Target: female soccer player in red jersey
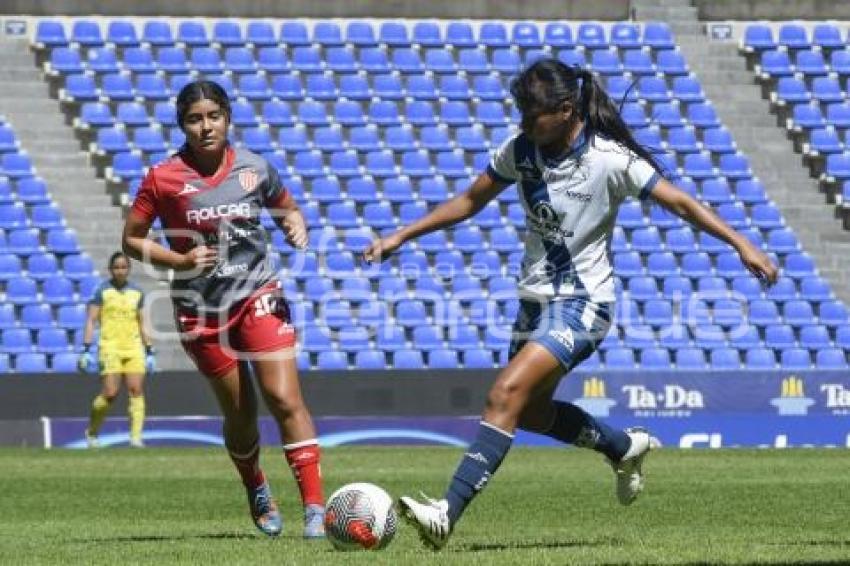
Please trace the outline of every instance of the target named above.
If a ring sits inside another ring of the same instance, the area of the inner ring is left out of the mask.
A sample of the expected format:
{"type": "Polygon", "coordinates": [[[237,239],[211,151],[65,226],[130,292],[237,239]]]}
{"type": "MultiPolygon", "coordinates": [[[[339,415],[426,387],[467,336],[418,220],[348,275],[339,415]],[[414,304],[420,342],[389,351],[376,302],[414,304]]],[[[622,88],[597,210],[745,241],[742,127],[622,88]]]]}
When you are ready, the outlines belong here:
{"type": "Polygon", "coordinates": [[[251,374],[255,375],[263,397],[280,430],[284,452],[300,490],[305,512],[304,537],[324,537],[323,519],[324,511],[318,448],[313,422],[301,394],[294,352],[295,338],[288,305],[266,255],[267,235],[259,220],[262,207],[267,208],[291,245],[304,249],[308,240],[304,219],[288,191],[282,186],[276,170],[265,159],[249,151],[231,147],[226,139],[231,115],[227,93],[212,81],[197,81],[184,86],[176,100],[177,120],[187,139],[178,153],[152,168],[143,181],[124,226],[123,247],[129,255],[144,262],[173,269],[175,274],[171,292],[176,322],[184,348],[211,385],[223,413],[225,445],[247,491],[251,514],[258,529],[273,537],[282,531],[282,520],[259,462],[260,440],[257,422],[257,401],[251,374]],[[146,237],[156,217],[160,218],[170,249],[146,237]]]}
{"type": "Polygon", "coordinates": [[[769,258],[707,208],[663,178],[651,154],[635,141],[611,100],[589,71],[569,66],[553,58],[535,61],[512,82],[511,91],[521,115],[521,130],[497,149],[487,170],[480,175],[468,191],[439,206],[427,216],[372,245],[365,253],[368,260],[380,260],[413,238],[448,227],[475,215],[509,185],[516,183],[529,227],[519,281],[520,309],[513,330],[509,364],[500,373],[490,390],[478,433],[462,459],[443,499],[420,502],[405,496],[399,500],[406,519],[415,525],[424,541],[437,549],[443,546],[472,498],[485,487],[509,451],[517,427],[603,453],[615,471],[618,500],[625,505],[631,504],[643,488],[642,463],[652,445],[648,432],[640,429],[616,430],[589,414],[577,405],[552,399],[559,380],[597,348],[611,325],[615,296],[610,244],[619,206],[627,196],[653,199],[691,224],[724,240],[737,251],[745,268],[767,283],[775,282],[777,270],[769,258]]]}

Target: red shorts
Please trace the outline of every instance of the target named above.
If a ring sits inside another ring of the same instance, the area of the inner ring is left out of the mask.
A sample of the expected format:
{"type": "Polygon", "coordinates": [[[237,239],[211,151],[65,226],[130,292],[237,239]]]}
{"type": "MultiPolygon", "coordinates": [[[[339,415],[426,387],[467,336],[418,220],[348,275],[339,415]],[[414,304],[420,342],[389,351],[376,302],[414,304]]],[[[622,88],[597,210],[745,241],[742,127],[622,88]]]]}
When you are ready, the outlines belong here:
{"type": "Polygon", "coordinates": [[[256,353],[271,352],[293,347],[296,340],[295,330],[291,323],[289,306],[282,294],[279,283],[274,282],[258,290],[254,294],[231,309],[226,319],[195,317],[175,313],[177,327],[180,331],[182,346],[195,363],[199,371],[208,377],[221,377],[232,369],[239,360],[252,359],[256,353]]]}

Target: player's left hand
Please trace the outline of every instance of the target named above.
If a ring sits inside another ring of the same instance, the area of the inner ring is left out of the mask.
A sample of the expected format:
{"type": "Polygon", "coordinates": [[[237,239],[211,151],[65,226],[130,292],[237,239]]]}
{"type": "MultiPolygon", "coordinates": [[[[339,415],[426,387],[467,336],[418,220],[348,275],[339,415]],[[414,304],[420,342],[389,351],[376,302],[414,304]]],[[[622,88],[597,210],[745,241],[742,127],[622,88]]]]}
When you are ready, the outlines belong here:
{"type": "Polygon", "coordinates": [[[308,243],[308,235],[304,219],[299,210],[286,213],[283,217],[281,224],[287,243],[297,249],[302,250],[306,248],[308,243]]]}
{"type": "Polygon", "coordinates": [[[740,257],[743,265],[757,278],[768,285],[772,285],[777,282],[778,274],[778,269],[767,255],[747,241],[741,245],[738,251],[740,257]]]}
{"type": "Polygon", "coordinates": [[[156,365],[155,350],[151,345],[146,348],[145,365],[145,369],[147,375],[153,374],[156,370],[156,365]]]}

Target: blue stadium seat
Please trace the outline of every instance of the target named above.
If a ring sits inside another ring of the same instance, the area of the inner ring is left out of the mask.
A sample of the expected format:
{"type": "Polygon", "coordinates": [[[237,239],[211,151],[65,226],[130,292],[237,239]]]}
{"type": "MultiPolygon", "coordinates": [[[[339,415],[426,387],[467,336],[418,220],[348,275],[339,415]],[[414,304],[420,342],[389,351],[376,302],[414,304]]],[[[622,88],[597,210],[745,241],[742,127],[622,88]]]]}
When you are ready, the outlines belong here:
{"type": "Polygon", "coordinates": [[[665,327],[671,324],[673,319],[673,313],[672,306],[669,301],[656,299],[652,299],[647,301],[644,307],[644,314],[643,318],[646,323],[652,327],[659,328],[665,327]]]}
{"type": "Polygon", "coordinates": [[[29,330],[25,329],[12,328],[8,328],[2,331],[2,337],[0,337],[0,352],[12,354],[19,354],[33,351],[33,347],[31,334],[29,330]]]}
{"type": "Polygon", "coordinates": [[[480,348],[473,348],[462,351],[463,363],[463,367],[470,369],[483,369],[492,368],[494,365],[493,355],[492,350],[480,348]]]}
{"type": "Polygon", "coordinates": [[[799,293],[801,298],[807,301],[828,301],[834,297],[828,282],[819,276],[804,277],[800,281],[800,286],[799,293]]]}
{"type": "Polygon", "coordinates": [[[666,348],[647,348],[641,352],[640,363],[642,369],[665,370],[671,369],[670,351],[666,348]]]}
{"type": "Polygon", "coordinates": [[[652,49],[660,50],[667,49],[675,49],[675,43],[673,34],[668,24],[664,22],[646,22],[643,27],[643,45],[652,49]]]}
{"type": "Polygon", "coordinates": [[[42,299],[47,303],[53,305],[70,304],[76,301],[73,282],[69,279],[65,277],[56,275],[45,279],[42,284],[42,299]]]}
{"type": "MultiPolygon", "coordinates": [[[[800,328],[799,341],[800,348],[805,348],[811,350],[817,350],[831,346],[831,341],[829,333],[825,326],[809,324],[800,328]]],[[[809,323],[813,322],[810,319],[809,323]]]]}
{"type": "Polygon", "coordinates": [[[490,65],[492,70],[505,75],[512,75],[517,73],[522,66],[522,61],[518,52],[510,49],[494,49],[491,54],[490,65]]]}
{"type": "Polygon", "coordinates": [[[39,281],[56,275],[59,271],[59,265],[56,256],[50,252],[30,255],[27,261],[27,275],[39,281]]]}
{"type": "Polygon", "coordinates": [[[828,369],[845,370],[849,368],[845,349],[839,348],[823,348],[825,349],[818,350],[815,357],[815,364],[818,369],[828,369]]]}
{"type": "Polygon", "coordinates": [[[622,50],[630,50],[639,49],[643,45],[640,37],[640,33],[637,25],[632,23],[622,22],[618,22],[613,25],[610,30],[611,38],[611,44],[622,50]]]}
{"type": "Polygon", "coordinates": [[[51,75],[60,74],[71,75],[85,72],[86,68],[88,67],[88,63],[84,64],[79,52],[76,48],[61,47],[51,50],[49,63],[45,68],[47,73],[51,75]]]}
{"type": "Polygon", "coordinates": [[[99,24],[94,21],[81,19],[73,21],[71,32],[70,41],[84,47],[99,47],[105,45],[99,24]]]}
{"type": "Polygon", "coordinates": [[[778,34],[778,45],[783,46],[791,50],[806,49],[811,46],[806,28],[803,25],[794,23],[783,23],[780,27],[778,34]]]}
{"type": "Polygon", "coordinates": [[[755,347],[746,350],[745,357],[745,364],[748,369],[774,369],[776,366],[776,358],[773,350],[768,348],[760,347],[755,347]]]}
{"type": "Polygon", "coordinates": [[[725,154],[726,153],[736,153],[737,147],[733,140],[730,132],[724,127],[718,127],[705,129],[703,133],[703,149],[715,153],[725,154]]]}
{"type": "Polygon", "coordinates": [[[791,115],[791,120],[795,128],[802,129],[816,129],[825,127],[827,124],[824,119],[822,112],[819,106],[815,104],[798,104],[793,107],[791,115]]]}
{"type": "Polygon", "coordinates": [[[661,73],[671,77],[679,75],[688,75],[690,70],[684,59],[684,57],[680,51],[676,50],[665,50],[657,53],[656,58],[656,64],[657,70],[661,73]]]}
{"type": "Polygon", "coordinates": [[[403,328],[396,326],[383,324],[377,328],[375,340],[377,348],[386,352],[391,352],[406,349],[407,345],[403,328]]]}
{"type": "Polygon", "coordinates": [[[103,76],[101,80],[101,94],[113,102],[122,101],[131,101],[135,100],[136,96],[130,75],[111,73],[103,76]]]}
{"type": "Polygon", "coordinates": [[[536,47],[543,45],[558,49],[563,48],[571,48],[575,47],[575,40],[573,36],[572,30],[569,24],[562,22],[550,22],[545,25],[543,40],[536,45],[536,47]]]}
{"type": "Polygon", "coordinates": [[[209,39],[207,35],[206,28],[203,23],[196,21],[191,21],[187,20],[179,23],[177,28],[176,41],[190,47],[203,47],[209,45],[209,39]]]}
{"type": "Polygon", "coordinates": [[[633,350],[631,348],[615,347],[615,348],[606,349],[604,358],[607,369],[618,370],[633,370],[637,369],[637,365],[635,361],[633,350]]]}
{"type": "Polygon", "coordinates": [[[837,327],[847,323],[850,318],[847,309],[841,301],[836,300],[822,301],[819,307],[819,322],[830,327],[837,327]]]}
{"type": "Polygon", "coordinates": [[[744,31],[743,46],[752,51],[758,51],[771,50],[776,48],[777,44],[774,38],[773,31],[771,27],[765,24],[748,24],[744,31]]]}
{"type": "Polygon", "coordinates": [[[783,317],[785,322],[793,326],[801,326],[811,324],[814,319],[814,315],[811,304],[805,300],[794,299],[785,302],[783,306],[783,317]]]}
{"type": "Polygon", "coordinates": [[[342,328],[338,335],[339,345],[340,349],[350,354],[360,351],[367,350],[369,347],[370,338],[369,331],[363,327],[350,326],[342,328]]]}
{"type": "Polygon", "coordinates": [[[678,369],[699,370],[709,369],[705,357],[705,353],[702,348],[690,347],[676,349],[676,366],[678,369]]]}
{"type": "Polygon", "coordinates": [[[785,259],[785,263],[783,272],[786,276],[794,278],[802,278],[816,274],[816,271],[813,260],[806,252],[801,253],[796,253],[788,254],[785,259]]]}
{"type": "Polygon", "coordinates": [[[770,203],[762,203],[753,205],[750,212],[750,217],[752,225],[763,230],[770,230],[784,227],[784,222],[780,212],[776,206],[770,203]]]}
{"type": "Polygon", "coordinates": [[[671,93],[673,98],[677,99],[681,102],[687,103],[696,102],[705,102],[705,95],[697,78],[692,76],[678,76],[673,78],[671,93]]]}
{"type": "Polygon", "coordinates": [[[568,48],[559,50],[557,57],[560,61],[569,66],[583,69],[587,67],[587,62],[584,51],[568,48]]]}
{"type": "Polygon", "coordinates": [[[345,30],[345,41],[359,47],[372,47],[378,44],[374,29],[371,23],[363,21],[351,21],[347,23],[345,30]]]}
{"type": "Polygon", "coordinates": [[[604,27],[601,24],[593,22],[584,22],[579,25],[577,32],[577,44],[583,46],[587,49],[598,49],[607,48],[609,44],[606,35],[604,27]]]}
{"type": "Polygon", "coordinates": [[[70,346],[68,339],[67,332],[63,329],[55,328],[43,328],[37,332],[36,347],[38,351],[50,354],[69,351],[70,346]]]}
{"type": "Polygon", "coordinates": [[[360,49],[359,54],[359,65],[361,70],[371,74],[378,74],[379,77],[383,73],[389,73],[392,69],[387,53],[384,49],[376,47],[369,47],[360,49]]]}
{"type": "Polygon", "coordinates": [[[86,320],[86,306],[83,304],[74,304],[72,305],[63,305],[58,308],[56,319],[56,325],[67,330],[75,330],[82,329],[86,320]]]}
{"type": "Polygon", "coordinates": [[[362,350],[355,353],[355,368],[362,370],[382,370],[386,369],[386,360],[384,352],[373,350],[362,350]]]}
{"type": "Polygon", "coordinates": [[[649,102],[669,102],[671,98],[666,81],[662,78],[655,76],[644,76],[640,78],[638,83],[639,87],[640,97],[649,102]]]}
{"type": "Polygon", "coordinates": [[[245,42],[255,48],[274,46],[278,44],[278,39],[275,31],[273,27],[269,22],[254,20],[247,23],[245,42]]]}
{"type": "Polygon", "coordinates": [[[761,72],[773,78],[786,76],[790,76],[794,73],[794,68],[789,54],[785,51],[776,50],[762,51],[760,63],[761,72]]]}
{"type": "Polygon", "coordinates": [[[623,52],[623,67],[626,72],[639,76],[644,75],[654,75],[656,71],[655,66],[648,51],[635,49],[629,50],[623,52]]]}
{"type": "Polygon", "coordinates": [[[62,373],[76,373],[78,370],[77,365],[79,354],[75,352],[59,352],[51,355],[50,368],[53,372],[62,373]]]}
{"type": "Polygon", "coordinates": [[[357,152],[349,150],[333,152],[330,156],[328,168],[331,174],[335,175],[341,178],[346,178],[356,176],[360,174],[361,170],[359,158],[357,152]]]}
{"type": "Polygon", "coordinates": [[[325,50],[325,58],[327,69],[335,73],[356,73],[358,70],[358,64],[353,51],[345,47],[332,47],[325,50]]]}
{"type": "Polygon", "coordinates": [[[353,101],[369,100],[371,97],[371,90],[366,77],[355,75],[344,75],[339,78],[339,90],[340,96],[353,101]]]}
{"type": "Polygon", "coordinates": [[[506,47],[510,45],[506,28],[501,22],[485,22],[480,25],[478,39],[481,44],[491,48],[497,48],[506,47]]]}
{"type": "Polygon", "coordinates": [[[319,351],[317,358],[317,369],[322,370],[334,371],[335,370],[344,370],[348,369],[348,355],[344,352],[340,351],[329,350],[325,351],[319,351]]]}
{"type": "Polygon", "coordinates": [[[811,368],[811,356],[807,350],[800,348],[788,348],[781,351],[780,356],[780,361],[781,365],[784,370],[803,370],[811,368]]]}
{"type": "Polygon", "coordinates": [[[15,356],[15,371],[19,373],[43,373],[48,371],[47,360],[45,354],[41,353],[22,353],[15,356]]]}
{"type": "Polygon", "coordinates": [[[624,71],[624,69],[617,51],[615,50],[599,50],[591,52],[590,64],[591,68],[596,72],[602,75],[621,75],[624,71]]]}
{"type": "Polygon", "coordinates": [[[822,76],[826,76],[828,72],[827,66],[822,51],[816,51],[806,50],[797,52],[795,60],[795,71],[802,74],[807,77],[822,76]]]}
{"type": "Polygon", "coordinates": [[[464,71],[469,74],[484,74],[489,73],[490,67],[486,52],[477,48],[458,49],[457,60],[457,64],[459,69],[464,71]]]}
{"type": "Polygon", "coordinates": [[[54,323],[52,310],[49,305],[41,303],[24,305],[21,310],[20,323],[22,327],[33,330],[47,328],[54,328],[54,323]]]}
{"type": "Polygon", "coordinates": [[[36,26],[35,34],[33,39],[34,43],[42,48],[54,48],[67,46],[68,40],[63,23],[59,21],[51,20],[39,20],[36,26]]]}
{"type": "Polygon", "coordinates": [[[60,94],[60,98],[77,103],[89,101],[99,101],[100,90],[97,86],[93,77],[89,75],[78,74],[80,75],[70,75],[66,78],[65,85],[64,94],[60,94]]]}
{"type": "Polygon", "coordinates": [[[811,83],[811,97],[822,103],[829,103],[842,102],[844,99],[844,93],[840,84],[837,78],[826,76],[828,77],[815,77],[811,83]]]}
{"type": "Polygon", "coordinates": [[[835,25],[826,23],[817,23],[813,28],[811,42],[813,46],[818,46],[824,49],[828,50],[844,48],[845,44],[844,40],[841,36],[841,32],[835,25]]]}
{"type": "Polygon", "coordinates": [[[400,349],[393,352],[393,358],[392,367],[395,369],[409,370],[416,369],[424,369],[424,360],[421,352],[417,350],[407,349],[400,349]]]}
{"type": "Polygon", "coordinates": [[[239,23],[232,21],[218,21],[214,23],[212,33],[212,42],[226,48],[236,46],[241,46],[245,44],[245,39],[243,35],[242,29],[239,23]]]}

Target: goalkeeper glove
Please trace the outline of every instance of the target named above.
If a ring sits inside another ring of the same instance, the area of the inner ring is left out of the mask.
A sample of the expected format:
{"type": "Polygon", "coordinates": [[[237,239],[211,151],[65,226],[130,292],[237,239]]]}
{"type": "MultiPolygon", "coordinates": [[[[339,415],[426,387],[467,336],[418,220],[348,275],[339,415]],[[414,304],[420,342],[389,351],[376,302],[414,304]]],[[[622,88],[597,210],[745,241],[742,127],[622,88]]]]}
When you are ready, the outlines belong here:
{"type": "Polygon", "coordinates": [[[145,368],[147,374],[153,374],[156,370],[155,351],[152,345],[146,346],[145,368]]]}
{"type": "Polygon", "coordinates": [[[82,373],[88,373],[91,365],[92,360],[92,356],[89,350],[90,350],[91,344],[84,344],[84,348],[83,353],[79,356],[77,364],[78,370],[82,373]]]}

